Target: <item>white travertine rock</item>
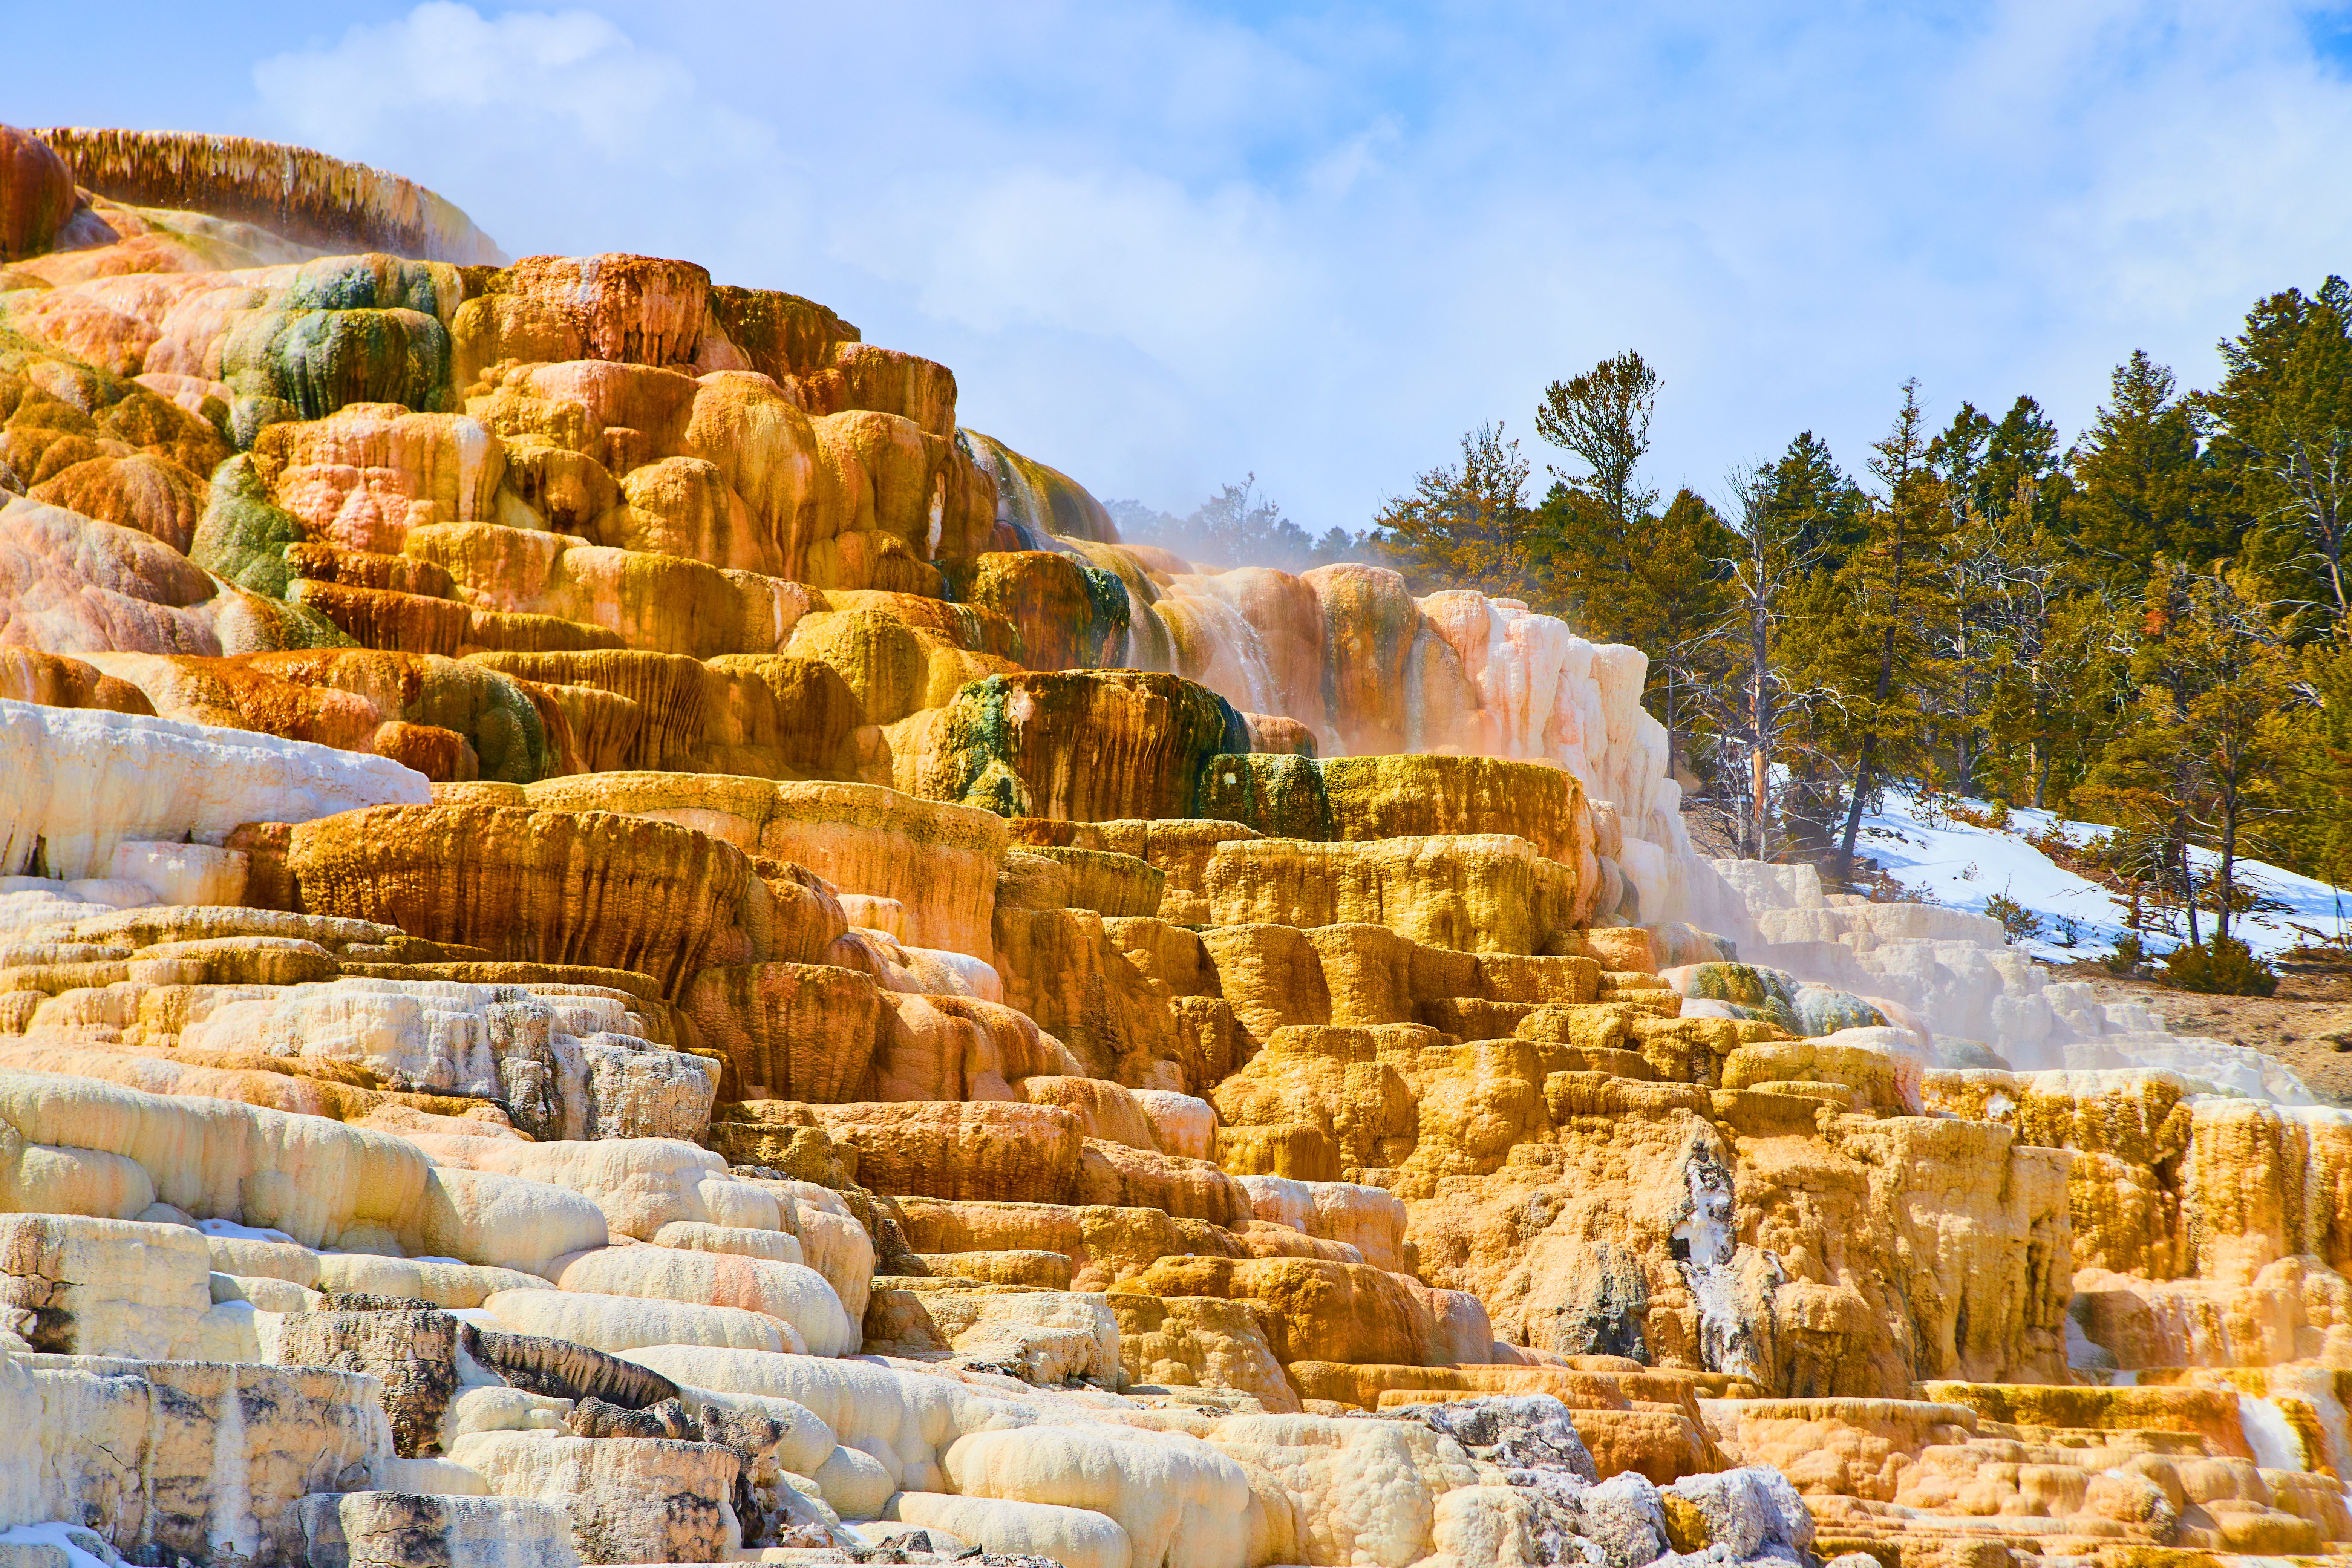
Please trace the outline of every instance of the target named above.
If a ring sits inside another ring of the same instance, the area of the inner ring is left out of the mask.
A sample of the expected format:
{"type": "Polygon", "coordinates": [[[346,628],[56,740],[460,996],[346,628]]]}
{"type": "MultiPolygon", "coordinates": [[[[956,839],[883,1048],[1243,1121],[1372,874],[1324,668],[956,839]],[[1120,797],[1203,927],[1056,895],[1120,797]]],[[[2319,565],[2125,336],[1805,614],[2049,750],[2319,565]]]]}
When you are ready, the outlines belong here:
{"type": "Polygon", "coordinates": [[[247,1277],[215,1272],[211,1275],[211,1299],[215,1305],[241,1302],[250,1305],[258,1311],[278,1314],[310,1312],[325,1309],[325,1297],[319,1292],[268,1276],[247,1277]]]}
{"type": "Polygon", "coordinates": [[[0,699],[0,775],[11,783],[0,800],[0,873],[15,875],[28,868],[37,847],[48,873],[71,879],[109,876],[120,844],[185,837],[217,846],[238,824],[256,821],[302,822],[371,805],[430,803],[428,780],[389,759],[258,733],[100,710],[60,709],[0,699]]]}
{"type": "Polygon", "coordinates": [[[1186,1436],[1107,1426],[1033,1427],[973,1432],[955,1441],[941,1464],[958,1493],[1092,1510],[1118,1521],[1129,1538],[1135,1568],[1242,1568],[1249,1555],[1250,1478],[1239,1463],[1209,1444],[1186,1436]]]}
{"type": "Polygon", "coordinates": [[[860,1448],[882,1462],[903,1489],[950,1490],[939,1463],[939,1452],[968,1429],[978,1429],[1002,1407],[956,1381],[901,1372],[867,1362],[672,1345],[624,1352],[623,1359],[646,1366],[680,1384],[791,1401],[809,1410],[845,1444],[860,1448]]]}
{"type": "Polygon", "coordinates": [[[248,858],[244,852],[195,843],[124,840],[116,845],[107,874],[110,879],[151,889],[153,901],[175,906],[236,906],[243,903],[248,871],[248,858]]]}
{"type": "Polygon", "coordinates": [[[1285,1541],[1278,1519],[1267,1548],[1278,1561],[1415,1563],[1430,1550],[1435,1498],[1451,1488],[1475,1484],[1481,1477],[1459,1444],[1415,1423],[1338,1421],[1299,1415],[1227,1417],[1210,1429],[1207,1441],[1221,1453],[1271,1477],[1291,1502],[1296,1537],[1285,1541]]]}
{"type": "MultiPolygon", "coordinates": [[[[251,1000],[225,1001],[193,1016],[180,1040],[184,1048],[310,1058],[363,1066],[394,1088],[480,1097],[503,1097],[500,1062],[512,1057],[547,1063],[551,1037],[559,1033],[554,1008],[515,989],[434,981],[395,981],[357,977],[279,987],[251,1000]]],[[[623,1008],[607,1003],[603,1010],[614,1015],[607,1026],[622,1026],[623,1008]]]]}
{"type": "Polygon", "coordinates": [[[811,1475],[827,1502],[843,1519],[871,1519],[878,1516],[898,1489],[887,1468],[877,1458],[858,1448],[839,1445],[811,1475]]]}
{"type": "Polygon", "coordinates": [[[451,1398],[444,1413],[440,1436],[445,1449],[467,1434],[498,1431],[567,1431],[566,1418],[576,1405],[574,1400],[540,1394],[505,1384],[478,1384],[461,1386],[451,1398]]]}
{"type": "Polygon", "coordinates": [[[194,1357],[203,1350],[205,1320],[215,1307],[210,1255],[202,1234],[185,1227],[63,1214],[0,1214],[0,1329],[13,1331],[40,1351],[166,1360],[194,1357]]]}
{"type": "Polygon", "coordinates": [[[716,1084],[709,1063],[690,1055],[656,1048],[636,1033],[640,1020],[615,996],[533,994],[520,987],[440,981],[349,977],[233,994],[224,986],[193,1003],[179,1044],[184,1048],[327,1060],[366,1068],[390,1089],[499,1100],[512,1107],[519,1126],[542,1136],[573,1140],[645,1136],[688,1137],[706,1126],[716,1084]]]}
{"type": "Polygon", "coordinates": [[[813,1183],[790,1179],[761,1183],[777,1195],[789,1225],[800,1242],[804,1262],[827,1279],[853,1321],[862,1321],[877,1260],[873,1239],[837,1194],[813,1183]]]}
{"type": "MultiPolygon", "coordinates": [[[[0,932],[21,931],[45,927],[64,926],[110,913],[124,906],[92,895],[109,885],[88,880],[62,881],[46,878],[0,876],[0,932]]],[[[151,896],[134,901],[142,904],[154,901],[151,896]]]]}
{"type": "Polygon", "coordinates": [[[1213,1159],[1218,1118],[1213,1108],[1206,1100],[1168,1089],[1140,1089],[1129,1091],[1150,1122],[1160,1152],[1186,1158],[1213,1159]]]}
{"type": "Polygon", "coordinates": [[[690,1409],[714,1408],[723,1420],[740,1426],[758,1420],[776,1423],[776,1443],[759,1457],[761,1465],[772,1464],[778,1471],[809,1477],[821,1467],[839,1445],[834,1430],[807,1407],[790,1399],[678,1384],[681,1401],[690,1409]]]}
{"type": "Polygon", "coordinates": [[[1482,1568],[1486,1565],[1530,1564],[1545,1562],[1543,1521],[1533,1491],[1504,1485],[1473,1485],[1443,1492],[1434,1500],[1432,1522],[1433,1556],[1423,1559],[1420,1568],[1482,1568]]]}
{"type": "Polygon", "coordinates": [[[324,1292],[353,1292],[430,1301],[446,1309],[475,1309],[499,1291],[552,1289],[551,1281],[540,1275],[510,1268],[461,1263],[439,1258],[404,1258],[365,1253],[323,1253],[317,1255],[316,1288],[324,1292]]]}
{"type": "Polygon", "coordinates": [[[611,1354],[662,1344],[687,1344],[781,1352],[801,1349],[790,1323],[760,1312],[734,1307],[563,1289],[500,1291],[486,1300],[482,1309],[506,1331],[571,1341],[611,1354]]]}
{"type": "Polygon", "coordinates": [[[439,1164],[501,1173],[554,1185],[590,1198],[602,1208],[613,1234],[650,1241],[665,1224],[683,1219],[724,1226],[774,1230],[783,1227],[776,1196],[761,1184],[730,1176],[722,1157],[682,1140],[646,1138],[532,1144],[419,1133],[409,1140],[439,1164]]]}
{"type": "Polygon", "coordinates": [[[1922,903],[1881,904],[1824,894],[1815,868],[1726,859],[1691,862],[1692,918],[1736,942],[1742,959],[1861,995],[1916,1038],[1929,1066],[1976,1067],[1990,1065],[1951,1056],[1936,1040],[1951,1040],[1963,1054],[1983,1046],[2016,1071],[2166,1069],[2213,1091],[2293,1105],[2315,1104],[2317,1097],[2294,1070],[2263,1052],[2218,1040],[2172,1035],[2160,1016],[2137,1002],[2100,1002],[2084,982],[2052,983],[2025,950],[2010,947],[2000,923],[1977,913],[1922,903]]]}
{"type": "Polygon", "coordinates": [[[436,1167],[430,1172],[419,1245],[408,1250],[546,1277],[555,1258],[601,1241],[606,1235],[603,1212],[578,1195],[551,1184],[485,1172],[436,1167]]]}
{"type": "Polygon", "coordinates": [[[1390,1271],[1405,1272],[1403,1247],[1407,1215],[1404,1204],[1385,1189],[1360,1184],[1304,1181],[1274,1175],[1252,1174],[1236,1178],[1251,1194],[1253,1215],[1321,1238],[1356,1247],[1366,1263],[1390,1271]]]}
{"type": "Polygon", "coordinates": [[[301,1568],[309,1561],[296,1506],[306,1496],[370,1486],[376,1468],[394,1459],[392,1435],[373,1379],[366,1374],[320,1368],[174,1360],[1,1355],[0,1528],[61,1518],[77,1520],[138,1560],[236,1561],[255,1568],[301,1568]]]}
{"type": "Polygon", "coordinates": [[[128,1219],[160,1199],[193,1216],[280,1230],[303,1246],[369,1247],[389,1240],[402,1251],[540,1273],[551,1258],[604,1242],[604,1216],[591,1202],[559,1187],[488,1173],[436,1166],[405,1140],[320,1119],[221,1100],[153,1095],[94,1079],[46,1074],[0,1073],[0,1211],[77,1214],[128,1219]]]}
{"type": "Polygon", "coordinates": [[[320,1280],[320,1253],[292,1243],[244,1235],[204,1233],[214,1271],[241,1276],[272,1278],[309,1289],[320,1280]]]}
{"type": "Polygon", "coordinates": [[[903,1492],[950,1492],[1091,1510],[1117,1521],[1133,1542],[1133,1563],[1147,1568],[1243,1568],[1249,1548],[1250,1481],[1243,1467],[1192,1436],[1086,1419],[1066,1406],[1030,1407],[983,1394],[960,1382],[859,1362],[667,1345],[626,1353],[625,1357],[685,1384],[789,1399],[812,1410],[843,1443],[879,1460],[903,1492]]]}
{"type": "MultiPolygon", "coordinates": [[[[0,1191],[11,1209],[126,1215],[120,1209],[81,1207],[100,1195],[89,1176],[68,1184],[37,1169],[36,1145],[64,1146],[77,1159],[102,1159],[134,1167],[152,1191],[127,1212],[133,1215],[159,1197],[194,1216],[282,1229],[305,1245],[319,1245],[354,1226],[411,1227],[423,1210],[431,1165],[418,1151],[398,1140],[323,1121],[217,1100],[167,1099],[95,1080],[47,1075],[0,1074],[0,1118],[23,1142],[0,1149],[0,1191]],[[37,1178],[43,1182],[37,1192],[22,1184],[37,1178]]],[[[138,1183],[126,1183],[115,1204],[127,1205],[138,1183]]]]}
{"type": "Polygon", "coordinates": [[[572,1050],[565,1049],[569,1037],[558,1035],[553,1041],[564,1108],[564,1138],[689,1138],[708,1127],[719,1078],[710,1061],[688,1053],[659,1048],[625,1034],[602,1033],[580,1037],[572,1050]],[[579,1091],[573,1092],[571,1062],[575,1052],[580,1064],[579,1091]]]}
{"type": "Polygon", "coordinates": [[[487,1432],[460,1437],[448,1458],[483,1475],[496,1496],[558,1502],[570,1512],[573,1545],[584,1561],[613,1563],[724,1563],[741,1544],[740,1528],[730,1500],[742,1462],[732,1451],[714,1445],[658,1438],[589,1437],[541,1432],[487,1432]]]}
{"type": "Polygon", "coordinates": [[[414,1483],[440,1481],[443,1472],[472,1477],[474,1487],[483,1487],[480,1477],[444,1459],[394,1460],[394,1466],[410,1485],[400,1489],[306,1496],[297,1506],[311,1568],[374,1568],[380,1564],[431,1562],[436,1568],[576,1568],[582,1560],[573,1545],[568,1513],[559,1503],[520,1498],[453,1494],[436,1484],[428,1491],[414,1483]]]}
{"type": "Polygon", "coordinates": [[[805,1265],[805,1257],[798,1237],[787,1232],[714,1226],[691,1221],[673,1221],[662,1226],[652,1239],[654,1245],[685,1250],[735,1254],[775,1262],[805,1265]]]}
{"type": "Polygon", "coordinates": [[[1765,942],[1775,944],[1817,942],[1838,942],[1863,957],[1889,943],[1910,941],[1957,942],[1994,950],[2006,946],[2006,933],[1997,920],[1974,912],[1926,903],[1899,902],[1784,907],[1762,910],[1755,914],[1756,927],[1765,942]]]}
{"type": "Polygon", "coordinates": [[[1427,672],[1446,667],[1451,679],[1412,681],[1404,694],[1404,749],[1550,761],[1575,776],[1589,802],[1612,805],[1624,837],[1615,856],[1625,879],[1634,885],[1642,921],[1679,919],[1685,898],[1690,844],[1680,816],[1681,791],[1666,764],[1666,731],[1641,704],[1649,658],[1628,645],[1594,644],[1574,635],[1565,621],[1466,590],[1434,593],[1416,602],[1423,615],[1412,658],[1427,672]]]}
{"type": "Polygon", "coordinates": [[[1070,1568],[1129,1568],[1134,1553],[1126,1531],[1112,1519],[1093,1510],[992,1498],[962,1497],[950,1494],[908,1492],[898,1495],[890,1510],[899,1521],[946,1531],[992,1553],[1037,1555],[1070,1568]]]}
{"type": "Polygon", "coordinates": [[[932,1322],[956,1354],[979,1363],[1003,1363],[1024,1381],[1045,1387],[1087,1379],[1115,1389],[1121,1380],[1118,1321],[1102,1294],[1067,1291],[1029,1290],[1004,1294],[925,1290],[920,1299],[932,1322]]]}
{"type": "Polygon", "coordinates": [[[733,1253],[684,1250],[656,1246],[624,1246],[589,1251],[563,1263],[556,1280],[562,1289],[740,1309],[788,1323],[800,1334],[809,1352],[825,1357],[856,1353],[862,1334],[823,1275],[803,1266],[733,1253]]]}
{"type": "Polygon", "coordinates": [[[1664,1490],[1694,1504],[1706,1520],[1711,1548],[1720,1548],[1731,1562],[1746,1562],[1775,1547],[1799,1554],[1810,1550],[1815,1535],[1812,1517],[1792,1484],[1778,1470],[1767,1466],[1753,1466],[1714,1473],[1682,1477],[1664,1490]]]}

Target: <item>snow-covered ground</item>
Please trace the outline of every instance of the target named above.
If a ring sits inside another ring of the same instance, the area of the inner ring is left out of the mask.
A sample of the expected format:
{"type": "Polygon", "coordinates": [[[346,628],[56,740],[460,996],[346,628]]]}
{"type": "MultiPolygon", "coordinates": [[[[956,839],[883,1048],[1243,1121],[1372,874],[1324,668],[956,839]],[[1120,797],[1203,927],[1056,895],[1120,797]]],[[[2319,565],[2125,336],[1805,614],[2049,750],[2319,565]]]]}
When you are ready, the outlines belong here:
{"type": "MultiPolygon", "coordinates": [[[[2124,930],[2129,901],[2054,863],[2025,840],[2027,836],[2044,836],[2053,824],[2077,846],[2109,830],[2102,826],[2059,819],[2052,813],[2012,807],[2007,831],[1978,827],[1924,807],[1915,796],[1888,791],[1880,811],[1864,817],[1860,847],[1886,868],[1895,879],[1928,901],[1982,913],[1988,899],[2002,893],[2042,917],[2042,931],[2019,946],[2053,963],[2106,956],[2124,930]],[[2065,945],[2063,921],[2074,921],[2074,943],[2065,945]]],[[[2276,953],[2352,928],[2352,893],[2258,860],[2238,859],[2233,875],[2268,907],[2233,918],[2231,929],[2258,953],[2276,953]]],[[[2158,928],[2142,933],[2151,952],[2166,952],[2186,934],[2169,938],[2158,928]]],[[[2195,850],[2200,872],[2218,866],[2218,856],[2195,850]]],[[[1977,812],[1990,812],[1990,803],[1967,799],[1960,804],[1977,812]]],[[[2210,931],[2210,912],[2200,912],[2200,931],[2210,931]]]]}

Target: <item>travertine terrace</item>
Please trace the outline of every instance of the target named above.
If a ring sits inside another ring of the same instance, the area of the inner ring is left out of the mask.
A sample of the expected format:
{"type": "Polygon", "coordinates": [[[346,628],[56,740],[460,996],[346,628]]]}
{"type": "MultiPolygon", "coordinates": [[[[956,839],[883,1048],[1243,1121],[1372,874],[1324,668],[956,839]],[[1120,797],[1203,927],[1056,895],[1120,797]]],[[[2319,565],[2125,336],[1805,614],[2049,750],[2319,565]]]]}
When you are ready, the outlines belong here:
{"type": "Polygon", "coordinates": [[[1807,871],[1695,858],[1633,650],[1469,592],[1415,598],[1377,568],[1209,572],[1129,545],[1079,481],[958,423],[956,378],[795,296],[724,285],[687,259],[500,255],[467,216],[408,182],[291,148],[140,132],[0,131],[0,1563],[260,1568],[1042,1559],[1074,1568],[1875,1563],[1886,1568],[2074,1559],[2125,1568],[2351,1553],[2352,1125],[2274,1064],[2046,983],[1979,916],[1825,896],[1807,871]]]}

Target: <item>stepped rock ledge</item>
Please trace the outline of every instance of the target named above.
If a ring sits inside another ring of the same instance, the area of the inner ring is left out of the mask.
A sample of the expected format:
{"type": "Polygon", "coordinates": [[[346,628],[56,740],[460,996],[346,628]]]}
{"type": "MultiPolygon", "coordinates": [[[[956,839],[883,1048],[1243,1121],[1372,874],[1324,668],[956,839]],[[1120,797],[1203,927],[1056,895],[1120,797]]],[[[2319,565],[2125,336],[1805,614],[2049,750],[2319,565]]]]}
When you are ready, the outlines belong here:
{"type": "Polygon", "coordinates": [[[398,176],[260,142],[110,130],[0,131],[0,1564],[6,1568],[1043,1561],[1076,1568],[1720,1564],[2156,1568],[2352,1553],[2352,1122],[2274,1063],[2046,980],[1980,916],[1826,896],[1809,868],[1704,859],[1687,841],[1640,652],[1473,592],[1414,596],[1381,568],[1213,572],[1129,544],[1079,480],[957,422],[957,378],[796,295],[724,285],[688,259],[504,255],[456,207],[398,176]]]}

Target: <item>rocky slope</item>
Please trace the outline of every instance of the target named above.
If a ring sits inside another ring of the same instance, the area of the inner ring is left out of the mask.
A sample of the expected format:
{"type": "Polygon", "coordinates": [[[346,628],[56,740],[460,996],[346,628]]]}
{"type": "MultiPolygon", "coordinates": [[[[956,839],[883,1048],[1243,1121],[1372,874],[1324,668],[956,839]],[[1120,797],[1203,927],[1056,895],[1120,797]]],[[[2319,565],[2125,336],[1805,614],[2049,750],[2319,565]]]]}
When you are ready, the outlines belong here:
{"type": "Polygon", "coordinates": [[[25,1563],[545,1564],[1026,1556],[1087,1568],[1582,1563],[2158,1560],[2347,1552],[2352,1135],[2293,1080],[2041,979],[1966,915],[1857,910],[1787,872],[1693,857],[1633,651],[1470,593],[1415,598],[1377,569],[1216,573],[1129,546],[1076,481],[956,422],[954,377],[793,296],[720,286],[692,263],[630,256],[502,259],[468,220],[412,184],[296,150],[204,138],[0,132],[0,1542],[25,1563]]]}

